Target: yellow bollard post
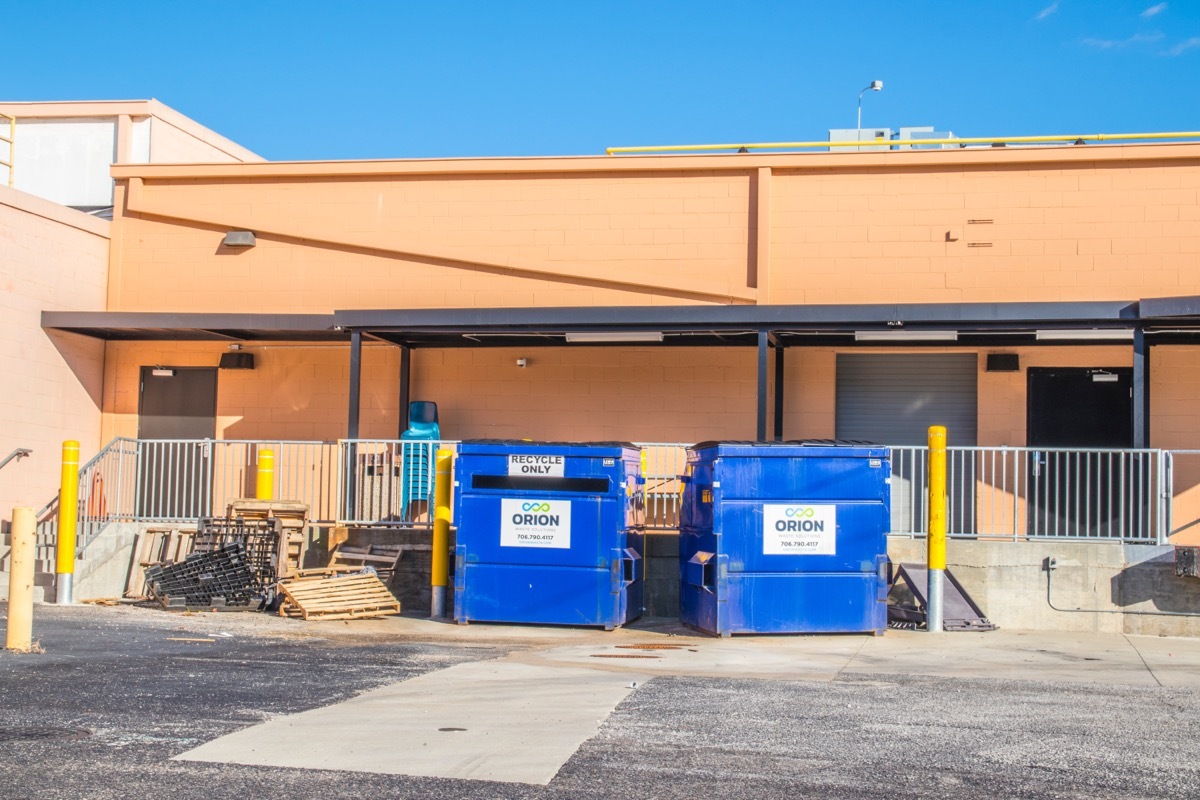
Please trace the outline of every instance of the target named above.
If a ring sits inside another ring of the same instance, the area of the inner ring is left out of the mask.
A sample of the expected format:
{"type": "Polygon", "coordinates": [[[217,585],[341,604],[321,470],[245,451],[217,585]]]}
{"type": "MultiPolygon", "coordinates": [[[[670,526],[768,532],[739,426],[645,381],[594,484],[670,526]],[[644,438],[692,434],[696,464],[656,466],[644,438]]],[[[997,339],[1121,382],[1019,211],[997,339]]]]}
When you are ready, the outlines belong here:
{"type": "Polygon", "coordinates": [[[432,541],[432,575],[431,618],[442,618],[446,616],[446,588],[448,583],[449,565],[449,531],[451,519],[450,505],[453,451],[446,449],[439,449],[436,454],[436,472],[434,502],[434,521],[432,541]]]}
{"type": "Polygon", "coordinates": [[[927,543],[928,549],[927,632],[941,632],[943,628],[943,580],[946,563],[946,502],[946,454],[947,432],[945,427],[933,426],[928,429],[928,497],[929,518],[927,543]]]}
{"type": "Polygon", "coordinates": [[[79,441],[69,440],[63,443],[61,481],[59,498],[56,565],[56,603],[73,604],[73,585],[77,540],[79,453],[79,441]]]}
{"type": "Polygon", "coordinates": [[[33,509],[28,507],[14,508],[11,529],[11,542],[6,649],[28,654],[32,647],[32,617],[35,551],[35,517],[33,509]]]}
{"type": "Polygon", "coordinates": [[[274,476],[274,465],[275,461],[273,450],[258,450],[257,465],[256,500],[273,500],[274,476]]]}

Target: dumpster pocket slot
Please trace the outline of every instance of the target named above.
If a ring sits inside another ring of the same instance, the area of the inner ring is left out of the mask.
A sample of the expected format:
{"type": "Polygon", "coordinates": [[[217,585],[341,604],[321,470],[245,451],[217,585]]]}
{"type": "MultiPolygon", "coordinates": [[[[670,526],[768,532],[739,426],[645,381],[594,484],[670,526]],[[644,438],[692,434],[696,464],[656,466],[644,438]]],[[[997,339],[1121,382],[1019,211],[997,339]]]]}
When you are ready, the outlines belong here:
{"type": "Polygon", "coordinates": [[[541,492],[551,492],[605,494],[610,493],[610,480],[606,478],[565,477],[543,476],[473,474],[471,478],[471,489],[518,490],[527,490],[541,492]]]}
{"type": "Polygon", "coordinates": [[[641,560],[640,554],[632,548],[626,548],[622,559],[623,581],[627,585],[632,583],[638,579],[638,565],[641,560]]]}
{"type": "Polygon", "coordinates": [[[691,557],[687,563],[685,571],[687,583],[710,591],[715,590],[716,580],[716,561],[714,553],[702,551],[698,551],[691,557]]]}

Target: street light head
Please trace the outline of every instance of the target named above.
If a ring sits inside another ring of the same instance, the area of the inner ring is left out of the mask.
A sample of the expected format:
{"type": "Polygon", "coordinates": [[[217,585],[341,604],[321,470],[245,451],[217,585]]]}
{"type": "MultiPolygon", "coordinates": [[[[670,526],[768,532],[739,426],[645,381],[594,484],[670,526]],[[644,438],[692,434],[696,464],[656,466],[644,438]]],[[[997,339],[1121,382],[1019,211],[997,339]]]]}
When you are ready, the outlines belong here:
{"type": "Polygon", "coordinates": [[[870,85],[869,88],[874,91],[881,91],[883,88],[883,82],[880,80],[873,80],[870,85]]]}

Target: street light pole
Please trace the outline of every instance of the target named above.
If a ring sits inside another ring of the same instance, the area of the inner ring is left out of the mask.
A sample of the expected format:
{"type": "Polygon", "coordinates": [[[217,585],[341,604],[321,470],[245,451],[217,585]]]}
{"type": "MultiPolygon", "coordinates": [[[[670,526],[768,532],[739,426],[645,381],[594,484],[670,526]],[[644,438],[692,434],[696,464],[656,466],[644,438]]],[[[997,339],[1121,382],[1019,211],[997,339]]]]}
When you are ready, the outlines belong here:
{"type": "Polygon", "coordinates": [[[869,91],[881,91],[883,88],[883,82],[880,80],[873,80],[870,84],[861,91],[858,96],[858,113],[856,130],[861,130],[861,103],[863,94],[869,91]]]}

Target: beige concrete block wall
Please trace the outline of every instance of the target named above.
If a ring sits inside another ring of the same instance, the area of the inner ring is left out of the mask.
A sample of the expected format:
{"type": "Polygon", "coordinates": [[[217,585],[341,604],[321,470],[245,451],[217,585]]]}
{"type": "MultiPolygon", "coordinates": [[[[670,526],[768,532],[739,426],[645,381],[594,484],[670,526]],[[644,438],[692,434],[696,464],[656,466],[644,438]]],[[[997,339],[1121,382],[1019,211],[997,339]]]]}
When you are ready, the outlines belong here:
{"type": "MultiPolygon", "coordinates": [[[[487,348],[416,351],[412,360],[412,399],[437,401],[444,438],[518,438],[581,440],[695,441],[706,438],[753,438],[755,430],[755,352],[752,348],[676,349],[582,347],[566,349],[487,348]],[[519,357],[527,358],[527,368],[515,366],[519,357]]],[[[253,371],[222,370],[218,374],[217,437],[228,439],[269,439],[330,440],[345,437],[348,413],[349,347],[344,345],[247,345],[256,359],[253,371]]],[[[106,367],[104,437],[136,436],[140,366],[215,366],[226,347],[215,343],[111,343],[106,367]]],[[[393,346],[364,346],[360,435],[364,438],[396,438],[399,434],[399,350],[393,346]]]]}
{"type": "MultiPolygon", "coordinates": [[[[752,439],[755,432],[756,355],[754,348],[575,347],[545,348],[467,348],[414,351],[412,362],[411,398],[438,401],[446,438],[608,439],[691,442],[712,438],[752,439]],[[518,357],[528,360],[525,369],[515,365],[518,357]]],[[[335,439],[344,436],[348,412],[349,346],[342,344],[249,344],[245,346],[256,358],[255,371],[220,371],[218,383],[218,437],[225,438],[335,439]]],[[[979,356],[979,445],[1025,447],[1026,368],[1038,366],[1122,367],[1130,364],[1129,350],[1117,346],[1014,348],[1023,365],[1020,373],[985,372],[985,353],[979,356]]],[[[110,343],[105,394],[105,436],[137,436],[138,370],[143,366],[215,366],[226,347],[219,343],[110,343]]],[[[789,439],[834,437],[836,428],[836,348],[792,348],[786,354],[784,436],[789,439]]],[[[389,345],[369,344],[364,347],[361,428],[364,438],[390,438],[398,435],[399,350],[389,345]]],[[[1176,399],[1164,392],[1152,392],[1152,413],[1165,429],[1174,423],[1171,411],[1188,408],[1187,396],[1200,397],[1200,386],[1182,386],[1176,399]]],[[[1167,362],[1154,368],[1169,371],[1173,354],[1154,351],[1167,362]]]]}
{"type": "Polygon", "coordinates": [[[395,177],[381,180],[154,182],[139,190],[134,208],[149,212],[124,218],[120,230],[120,278],[111,295],[112,310],[328,311],[333,308],[618,305],[695,301],[691,294],[697,286],[746,289],[749,179],[741,175],[669,174],[658,176],[458,176],[454,181],[395,177]],[[218,247],[225,230],[242,227],[258,232],[259,244],[253,250],[237,252],[218,247]],[[674,291],[636,291],[634,284],[647,280],[676,287],[674,291]],[[509,270],[508,265],[549,271],[555,279],[509,270]],[[153,213],[194,222],[188,225],[149,218],[153,213]]]}
{"type": "Polygon", "coordinates": [[[960,170],[869,170],[815,174],[800,169],[776,173],[772,203],[772,303],[980,302],[1124,299],[1193,294],[1200,290],[1200,274],[1193,268],[1200,249],[1200,222],[1196,211],[1200,168],[1195,162],[1075,163],[1023,165],[1005,170],[982,165],[960,170]]]}
{"type": "Polygon", "coordinates": [[[109,301],[114,310],[328,311],[333,308],[606,305],[715,302],[806,303],[1117,300],[1200,293],[1200,274],[1192,268],[1200,247],[1200,173],[1194,144],[1024,150],[877,154],[822,154],[664,159],[551,159],[157,168],[118,167],[117,275],[109,301]],[[224,232],[237,227],[257,231],[260,246],[233,256],[218,246],[224,232]]]}
{"type": "Polygon", "coordinates": [[[0,354],[4,389],[0,396],[0,459],[17,447],[33,448],[34,456],[0,469],[0,524],[7,528],[13,505],[41,506],[53,498],[58,486],[62,440],[73,437],[81,442],[81,459],[88,459],[100,447],[100,411],[104,346],[101,342],[67,334],[48,335],[39,326],[42,310],[104,310],[110,223],[5,187],[0,187],[0,354]]]}
{"type": "Polygon", "coordinates": [[[1200,546],[1200,398],[1200,348],[1183,346],[1151,348],[1151,368],[1152,446],[1166,449],[1198,452],[1181,452],[1172,456],[1172,486],[1171,530],[1178,532],[1171,538],[1174,544],[1200,546]]]}

